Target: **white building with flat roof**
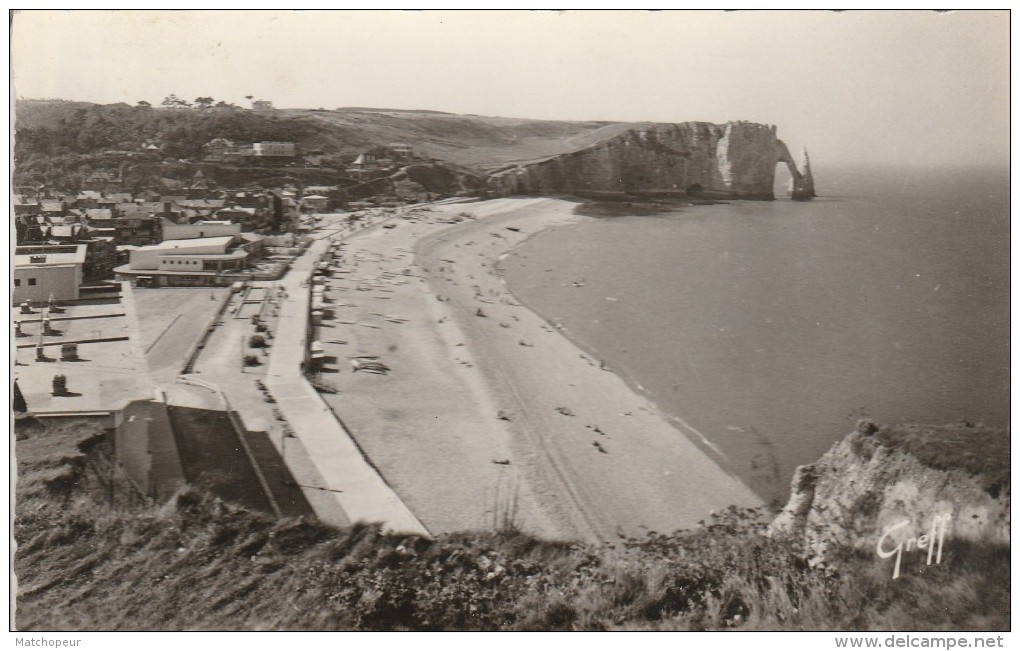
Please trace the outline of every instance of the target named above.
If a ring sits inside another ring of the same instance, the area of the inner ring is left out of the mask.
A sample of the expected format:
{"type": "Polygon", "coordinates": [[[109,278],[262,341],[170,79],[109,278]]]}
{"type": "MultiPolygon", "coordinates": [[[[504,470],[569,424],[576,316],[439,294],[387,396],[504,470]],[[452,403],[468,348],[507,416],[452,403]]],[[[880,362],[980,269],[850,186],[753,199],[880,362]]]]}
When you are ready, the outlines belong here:
{"type": "Polygon", "coordinates": [[[404,143],[392,143],[387,147],[399,158],[409,158],[413,157],[413,148],[411,145],[404,143]]]}
{"type": "Polygon", "coordinates": [[[140,247],[130,252],[130,262],[113,270],[119,280],[130,280],[141,284],[166,286],[173,285],[218,285],[228,281],[220,279],[220,275],[240,272],[246,267],[249,254],[240,244],[242,238],[228,235],[217,237],[165,240],[159,244],[140,247]]]}
{"type": "Polygon", "coordinates": [[[204,220],[189,224],[180,224],[164,219],[162,225],[163,240],[181,240],[230,236],[239,236],[241,232],[241,225],[227,220],[204,220]]]}
{"type": "Polygon", "coordinates": [[[314,195],[307,195],[302,197],[301,204],[303,209],[315,212],[325,212],[328,208],[329,198],[325,196],[312,194],[314,195]]]}
{"type": "Polygon", "coordinates": [[[28,245],[16,247],[14,258],[12,301],[18,304],[25,301],[46,302],[52,296],[56,301],[78,300],[83,274],[82,270],[85,261],[87,248],[87,244],[69,244],[65,245],[28,245]]]}
{"type": "Polygon", "coordinates": [[[253,145],[254,155],[257,157],[294,157],[296,154],[296,148],[294,143],[290,142],[286,142],[264,141],[265,142],[255,142],[253,145]]]}

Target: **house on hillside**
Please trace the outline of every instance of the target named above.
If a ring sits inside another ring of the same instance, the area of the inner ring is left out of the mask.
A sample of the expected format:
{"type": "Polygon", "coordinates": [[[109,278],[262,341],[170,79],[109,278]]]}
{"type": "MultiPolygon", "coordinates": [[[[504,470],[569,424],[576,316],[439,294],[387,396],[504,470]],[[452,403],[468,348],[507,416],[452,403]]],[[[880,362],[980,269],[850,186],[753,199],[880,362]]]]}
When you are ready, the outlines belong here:
{"type": "Polygon", "coordinates": [[[189,209],[202,211],[205,210],[217,210],[225,207],[225,200],[217,198],[207,198],[203,199],[190,199],[176,202],[176,206],[183,209],[189,209]]]}
{"type": "Polygon", "coordinates": [[[85,237],[85,226],[78,223],[51,225],[45,231],[44,235],[46,240],[52,243],[70,243],[75,242],[85,237]]]}
{"type": "Polygon", "coordinates": [[[87,208],[74,208],[66,211],[62,219],[59,223],[67,224],[76,223],[83,223],[87,208]]]}
{"type": "Polygon", "coordinates": [[[274,110],[274,107],[272,101],[264,100],[252,100],[252,110],[259,111],[274,110]]]}
{"type": "Polygon", "coordinates": [[[250,190],[243,190],[237,192],[231,193],[228,197],[229,202],[236,205],[244,207],[265,207],[267,204],[267,196],[261,192],[250,190]]]}
{"type": "Polygon", "coordinates": [[[113,228],[113,235],[117,244],[148,245],[161,241],[160,220],[164,218],[172,220],[176,215],[170,203],[143,203],[137,204],[129,203],[119,204],[113,209],[109,228],[113,228]]]}
{"type": "Polygon", "coordinates": [[[112,227],[113,209],[109,208],[89,208],[84,210],[82,222],[88,226],[103,227],[112,227]]]}
{"type": "Polygon", "coordinates": [[[236,151],[236,145],[230,140],[223,138],[216,138],[203,145],[203,149],[206,160],[222,160],[229,155],[236,151]]]}
{"type": "Polygon", "coordinates": [[[15,216],[23,216],[36,215],[40,213],[41,209],[39,201],[33,198],[28,198],[23,195],[14,195],[13,200],[15,216]]]}
{"type": "Polygon", "coordinates": [[[89,175],[82,183],[82,189],[102,192],[111,191],[117,191],[122,187],[123,181],[121,173],[119,169],[116,174],[108,171],[96,171],[89,175]]]}
{"type": "Polygon", "coordinates": [[[260,216],[260,210],[255,207],[248,207],[237,205],[221,209],[215,212],[215,218],[219,221],[230,221],[241,225],[242,231],[252,231],[263,226],[260,216]]]}
{"type": "Polygon", "coordinates": [[[373,154],[367,153],[360,153],[351,165],[351,169],[362,171],[376,166],[376,158],[373,154]]]}
{"type": "Polygon", "coordinates": [[[175,223],[164,218],[161,222],[162,235],[165,240],[182,240],[241,235],[241,225],[227,220],[202,220],[191,223],[175,223]]]}
{"type": "Polygon", "coordinates": [[[256,142],[253,144],[254,156],[260,158],[292,158],[296,156],[296,147],[294,143],[290,142],[265,141],[261,142],[256,142]]]}
{"type": "Polygon", "coordinates": [[[214,162],[229,162],[240,163],[244,161],[249,157],[254,156],[254,148],[250,145],[241,145],[224,138],[216,138],[203,145],[204,160],[214,162]]]}
{"type": "Polygon", "coordinates": [[[40,211],[42,215],[48,218],[57,217],[61,217],[66,213],[67,207],[66,203],[61,200],[45,199],[40,202],[40,211]]]}
{"type": "Polygon", "coordinates": [[[346,170],[348,176],[358,179],[366,179],[383,172],[383,168],[387,167],[392,161],[389,159],[382,159],[371,153],[365,152],[358,155],[357,157],[346,170]]]}
{"type": "Polygon", "coordinates": [[[131,193],[112,193],[110,194],[104,194],[104,200],[100,200],[98,203],[98,207],[107,207],[110,205],[132,203],[134,199],[131,193]]]}
{"type": "Polygon", "coordinates": [[[388,147],[393,154],[394,158],[401,160],[409,160],[413,158],[413,146],[403,143],[391,143],[388,147]]]}
{"type": "Polygon", "coordinates": [[[99,202],[103,197],[101,191],[91,190],[84,190],[75,197],[76,201],[76,206],[80,208],[94,208],[99,207],[99,202]]]}
{"type": "Polygon", "coordinates": [[[192,184],[187,190],[187,198],[191,200],[198,199],[204,199],[211,194],[209,186],[201,169],[199,169],[194,176],[192,184]]]}
{"type": "Polygon", "coordinates": [[[329,198],[325,196],[313,194],[301,197],[301,205],[303,210],[311,212],[325,212],[328,210],[329,198]]]}
{"type": "Polygon", "coordinates": [[[339,186],[333,185],[309,185],[302,190],[306,194],[312,194],[329,195],[338,191],[339,186]]]}

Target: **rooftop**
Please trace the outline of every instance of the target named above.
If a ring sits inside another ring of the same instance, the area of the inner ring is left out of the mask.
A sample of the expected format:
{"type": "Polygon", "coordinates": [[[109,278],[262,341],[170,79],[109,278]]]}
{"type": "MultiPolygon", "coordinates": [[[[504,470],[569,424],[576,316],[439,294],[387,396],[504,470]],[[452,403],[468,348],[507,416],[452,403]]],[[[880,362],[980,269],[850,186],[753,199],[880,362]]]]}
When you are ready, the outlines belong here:
{"type": "Polygon", "coordinates": [[[83,264],[86,256],[87,245],[83,244],[73,245],[51,245],[17,246],[15,251],[14,262],[14,267],[26,267],[42,265],[50,265],[83,264]]]}
{"type": "MultiPolygon", "coordinates": [[[[68,224],[66,225],[53,225],[49,231],[48,236],[52,238],[70,238],[80,231],[82,227],[80,224],[68,224]]],[[[68,254],[56,254],[61,256],[70,255],[68,254]]],[[[82,257],[82,262],[84,262],[84,253],[82,257]]],[[[73,255],[77,256],[77,251],[73,255]]]]}
{"type": "Polygon", "coordinates": [[[157,250],[162,251],[176,249],[190,249],[208,246],[221,246],[225,247],[229,245],[233,239],[233,235],[215,237],[188,239],[178,239],[166,240],[159,244],[157,244],[140,247],[140,250],[157,250]]]}
{"type": "Polygon", "coordinates": [[[225,202],[223,199],[192,199],[179,201],[175,202],[179,206],[187,208],[205,208],[220,207],[224,206],[225,202]]]}
{"type": "Polygon", "coordinates": [[[247,257],[248,252],[240,248],[227,253],[222,254],[204,253],[169,253],[161,257],[164,258],[186,257],[191,259],[212,260],[230,260],[247,257]]]}
{"type": "Polygon", "coordinates": [[[12,320],[21,322],[22,336],[16,336],[16,358],[13,373],[32,413],[46,415],[116,410],[130,400],[151,397],[153,390],[147,374],[147,364],[137,343],[138,331],[132,302],[123,289],[121,298],[95,303],[64,305],[64,312],[50,314],[53,335],[41,335],[43,313],[38,307],[33,314],[22,314],[17,309],[12,312],[12,320]],[[66,375],[69,394],[65,396],[52,396],[52,380],[56,374],[66,375]],[[61,343],[78,343],[78,361],[61,361],[61,343]],[[36,360],[35,346],[39,341],[43,342],[45,361],[36,360]]]}

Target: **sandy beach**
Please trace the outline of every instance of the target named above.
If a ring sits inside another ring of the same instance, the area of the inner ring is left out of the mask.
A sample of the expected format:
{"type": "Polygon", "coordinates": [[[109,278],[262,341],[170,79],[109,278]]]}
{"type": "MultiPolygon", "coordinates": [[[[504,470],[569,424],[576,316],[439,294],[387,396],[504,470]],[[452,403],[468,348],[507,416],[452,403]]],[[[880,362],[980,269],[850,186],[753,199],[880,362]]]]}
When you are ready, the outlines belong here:
{"type": "Polygon", "coordinates": [[[540,229],[564,227],[586,218],[573,215],[574,203],[551,199],[504,199],[406,210],[383,225],[368,228],[345,240],[340,273],[333,274],[326,296],[335,312],[315,333],[328,353],[338,359],[334,372],[321,375],[339,391],[324,396],[382,475],[431,533],[512,525],[550,538],[600,540],[693,526],[714,510],[732,505],[757,506],[761,500],[674,426],[648,401],[572,343],[561,331],[521,304],[507,289],[496,269],[499,258],[540,229]],[[386,374],[352,372],[351,357],[374,354],[390,369],[386,374]]]}

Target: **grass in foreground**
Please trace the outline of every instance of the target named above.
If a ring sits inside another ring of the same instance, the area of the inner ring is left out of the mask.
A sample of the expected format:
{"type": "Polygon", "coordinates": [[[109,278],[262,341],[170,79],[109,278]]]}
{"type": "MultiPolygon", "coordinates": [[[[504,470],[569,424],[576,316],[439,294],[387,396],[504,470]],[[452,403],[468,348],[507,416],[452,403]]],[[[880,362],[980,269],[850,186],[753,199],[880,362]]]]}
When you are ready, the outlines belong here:
{"type": "Polygon", "coordinates": [[[162,630],[193,629],[413,630],[650,630],[758,629],[769,630],[1006,630],[1009,626],[1009,552],[1004,548],[956,543],[943,563],[891,582],[887,566],[869,557],[852,555],[841,573],[809,568],[790,541],[765,538],[759,514],[734,510],[695,530],[630,539],[605,547],[545,541],[511,530],[443,535],[433,540],[380,533],[377,527],[358,525],[340,530],[298,518],[277,521],[224,503],[190,488],[164,505],[150,505],[108,488],[102,434],[87,427],[67,427],[18,441],[20,472],[15,535],[20,545],[14,562],[19,581],[16,627],[22,630],[87,629],[162,630]]]}

